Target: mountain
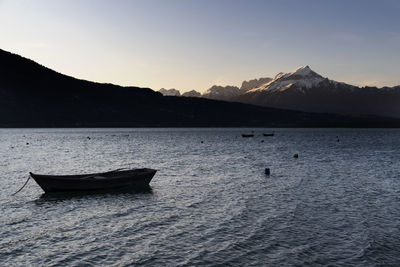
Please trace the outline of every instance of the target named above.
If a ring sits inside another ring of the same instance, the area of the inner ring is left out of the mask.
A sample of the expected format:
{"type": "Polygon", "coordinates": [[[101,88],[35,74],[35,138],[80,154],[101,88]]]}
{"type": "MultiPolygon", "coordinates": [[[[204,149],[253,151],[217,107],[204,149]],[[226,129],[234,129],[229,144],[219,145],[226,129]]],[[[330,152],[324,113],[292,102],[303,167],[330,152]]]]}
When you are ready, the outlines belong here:
{"type": "Polygon", "coordinates": [[[182,96],[187,97],[201,97],[201,93],[194,90],[193,90],[186,92],[182,94],[182,96]]]}
{"type": "Polygon", "coordinates": [[[228,101],[234,97],[238,96],[252,89],[259,87],[259,86],[272,80],[272,78],[258,78],[260,79],[255,79],[247,81],[243,81],[240,89],[235,86],[221,86],[215,85],[207,90],[202,94],[194,90],[186,92],[181,95],[180,91],[176,89],[167,89],[161,88],[158,92],[162,93],[165,96],[174,96],[197,97],[201,97],[209,99],[220,100],[228,101]]]}
{"type": "Polygon", "coordinates": [[[166,89],[162,88],[157,92],[160,92],[162,95],[167,96],[179,96],[181,95],[179,90],[173,88],[171,89],[166,89]]]}
{"type": "Polygon", "coordinates": [[[237,127],[241,126],[256,127],[365,127],[400,126],[400,120],[374,117],[354,117],[324,114],[318,114],[276,109],[244,104],[189,97],[165,96],[148,88],[130,87],[123,87],[111,84],[105,84],[81,80],[55,72],[33,61],[0,49],[0,127],[237,127]]]}
{"type": "Polygon", "coordinates": [[[324,77],[315,72],[308,66],[304,66],[288,73],[280,73],[272,80],[256,88],[250,90],[229,100],[234,101],[262,106],[310,112],[361,115],[370,115],[400,118],[400,86],[379,88],[373,87],[359,87],[340,82],[334,81],[324,77]]]}
{"type": "Polygon", "coordinates": [[[241,86],[240,89],[241,92],[244,93],[250,90],[258,87],[262,85],[271,81],[273,79],[271,78],[261,78],[257,79],[253,79],[248,81],[243,81],[241,86]]]}
{"type": "Polygon", "coordinates": [[[203,93],[202,96],[204,98],[219,100],[228,100],[232,98],[233,97],[240,95],[241,93],[239,88],[235,86],[220,86],[214,85],[203,93]]]}
{"type": "Polygon", "coordinates": [[[240,90],[238,87],[234,86],[221,86],[215,85],[210,88],[204,92],[201,96],[196,95],[196,97],[201,97],[210,99],[219,100],[229,101],[233,98],[243,94],[248,91],[259,86],[272,80],[271,78],[262,78],[258,79],[255,79],[247,81],[243,81],[240,90]]]}

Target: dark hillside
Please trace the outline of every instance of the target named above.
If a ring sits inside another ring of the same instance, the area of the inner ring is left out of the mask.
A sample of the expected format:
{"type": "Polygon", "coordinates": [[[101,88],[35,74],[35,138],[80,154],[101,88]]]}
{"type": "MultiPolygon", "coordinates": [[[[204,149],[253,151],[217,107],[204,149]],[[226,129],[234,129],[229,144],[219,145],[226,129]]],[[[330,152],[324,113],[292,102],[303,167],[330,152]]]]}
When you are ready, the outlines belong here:
{"type": "Polygon", "coordinates": [[[393,127],[400,125],[398,120],[375,117],[350,117],[335,115],[309,113],[268,108],[244,104],[187,97],[164,97],[159,93],[147,88],[129,87],[123,87],[111,84],[104,84],[81,80],[61,74],[40,65],[33,61],[0,49],[0,127],[156,127],[238,127],[242,126],[263,127],[380,127],[384,126],[393,127]]]}

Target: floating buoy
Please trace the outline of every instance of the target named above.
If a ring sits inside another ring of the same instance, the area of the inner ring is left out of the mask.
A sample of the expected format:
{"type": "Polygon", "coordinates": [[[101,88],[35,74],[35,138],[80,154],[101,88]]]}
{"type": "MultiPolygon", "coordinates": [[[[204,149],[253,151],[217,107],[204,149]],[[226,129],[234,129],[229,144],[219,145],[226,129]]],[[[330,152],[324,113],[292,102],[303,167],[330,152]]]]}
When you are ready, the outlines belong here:
{"type": "Polygon", "coordinates": [[[91,139],[88,135],[87,138],[89,141],[91,139]]]}
{"type": "Polygon", "coordinates": [[[201,143],[204,143],[204,141],[201,141],[201,143]]]}
{"type": "Polygon", "coordinates": [[[265,142],[263,141],[265,140],[261,140],[261,143],[265,142]]]}
{"type": "Polygon", "coordinates": [[[265,168],[265,169],[264,173],[265,171],[265,175],[270,175],[270,168],[265,168]]]}
{"type": "Polygon", "coordinates": [[[298,158],[299,156],[297,153],[293,155],[294,158],[298,158]]]}
{"type": "Polygon", "coordinates": [[[29,142],[26,142],[26,145],[29,145],[29,142]]]}

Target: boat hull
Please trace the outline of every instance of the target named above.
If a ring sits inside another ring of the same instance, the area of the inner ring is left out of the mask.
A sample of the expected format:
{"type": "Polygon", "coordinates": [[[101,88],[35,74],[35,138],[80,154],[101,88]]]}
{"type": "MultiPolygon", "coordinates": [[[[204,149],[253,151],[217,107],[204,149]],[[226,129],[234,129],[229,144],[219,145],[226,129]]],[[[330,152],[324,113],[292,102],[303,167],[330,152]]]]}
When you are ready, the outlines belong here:
{"type": "Polygon", "coordinates": [[[274,136],[274,133],[264,133],[263,136],[274,136]]]}
{"type": "Polygon", "coordinates": [[[89,191],[112,190],[126,189],[127,190],[139,190],[148,188],[150,183],[156,172],[156,170],[150,169],[134,169],[134,170],[114,172],[77,175],[42,175],[30,173],[31,176],[46,193],[55,192],[72,192],[89,191]]]}

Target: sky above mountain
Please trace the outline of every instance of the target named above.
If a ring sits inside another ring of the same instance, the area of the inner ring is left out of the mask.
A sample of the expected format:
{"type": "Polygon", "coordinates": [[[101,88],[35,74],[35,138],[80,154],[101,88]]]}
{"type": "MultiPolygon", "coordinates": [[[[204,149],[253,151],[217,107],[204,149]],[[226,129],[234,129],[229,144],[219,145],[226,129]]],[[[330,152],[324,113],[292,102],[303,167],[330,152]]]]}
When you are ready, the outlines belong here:
{"type": "Polygon", "coordinates": [[[240,86],[241,81],[262,77],[274,77],[279,71],[288,72],[302,65],[308,65],[325,77],[355,85],[390,86],[400,85],[400,4],[398,0],[371,1],[367,0],[339,0],[331,1],[309,0],[279,0],[275,1],[259,0],[145,0],[126,0],[116,1],[94,0],[79,1],[61,0],[56,1],[46,0],[25,1],[21,0],[0,0],[0,48],[23,55],[60,72],[80,78],[97,81],[154,88],[176,88],[182,92],[193,90],[203,91],[215,84],[240,86]]]}

